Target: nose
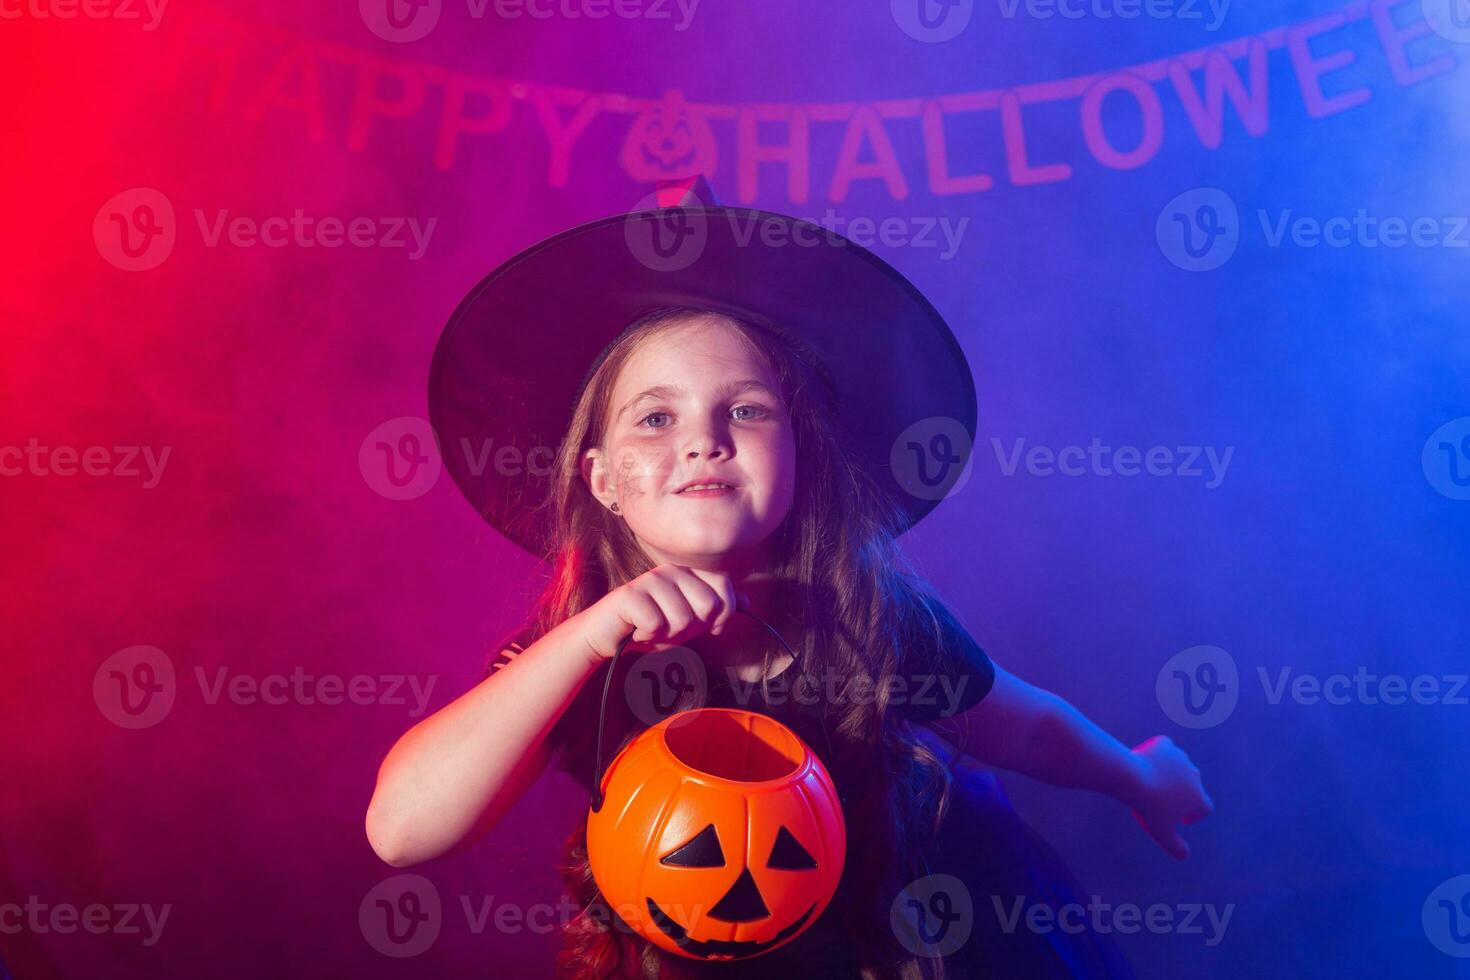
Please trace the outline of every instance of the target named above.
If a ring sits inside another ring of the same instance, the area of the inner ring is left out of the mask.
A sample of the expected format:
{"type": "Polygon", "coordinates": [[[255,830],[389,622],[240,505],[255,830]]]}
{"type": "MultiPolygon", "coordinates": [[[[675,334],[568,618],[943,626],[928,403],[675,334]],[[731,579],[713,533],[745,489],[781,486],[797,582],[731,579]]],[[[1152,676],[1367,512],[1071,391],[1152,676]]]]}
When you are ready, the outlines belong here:
{"type": "Polygon", "coordinates": [[[694,459],[703,455],[710,460],[732,455],[733,451],[728,428],[718,423],[713,423],[692,431],[684,448],[687,458],[694,459]]]}
{"type": "Polygon", "coordinates": [[[745,922],[767,917],[770,913],[761,896],[748,867],[742,870],[742,872],[734,885],[709,912],[710,917],[718,920],[732,923],[745,922]]]}

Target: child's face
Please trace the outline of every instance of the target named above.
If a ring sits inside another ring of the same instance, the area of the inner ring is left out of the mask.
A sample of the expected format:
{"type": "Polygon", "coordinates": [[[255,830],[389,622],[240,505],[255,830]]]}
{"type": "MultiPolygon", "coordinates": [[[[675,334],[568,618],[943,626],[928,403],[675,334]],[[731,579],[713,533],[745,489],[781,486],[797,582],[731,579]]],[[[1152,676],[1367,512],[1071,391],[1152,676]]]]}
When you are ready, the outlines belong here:
{"type": "Polygon", "coordinates": [[[714,318],[690,320],[650,339],[626,361],[612,391],[609,421],[601,449],[588,450],[583,470],[591,490],[605,506],[617,501],[620,513],[651,560],[719,570],[745,568],[792,507],[795,477],[795,448],[791,425],[776,382],[757,353],[749,350],[734,325],[714,318]],[[702,495],[678,493],[679,489],[695,478],[732,485],[732,490],[702,495]]]}

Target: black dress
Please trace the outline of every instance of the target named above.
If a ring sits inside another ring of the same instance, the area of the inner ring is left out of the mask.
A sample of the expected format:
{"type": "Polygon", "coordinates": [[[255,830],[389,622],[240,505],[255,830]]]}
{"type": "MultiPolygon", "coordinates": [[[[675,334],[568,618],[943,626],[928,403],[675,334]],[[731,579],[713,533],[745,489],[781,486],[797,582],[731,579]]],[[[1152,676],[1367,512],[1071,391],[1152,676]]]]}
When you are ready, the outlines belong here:
{"type": "MultiPolygon", "coordinates": [[[[1086,909],[1088,898],[1057,853],[1016,813],[996,776],[962,754],[954,759],[952,799],[935,845],[925,858],[927,874],[895,897],[892,926],[903,945],[920,956],[942,957],[948,978],[1101,978],[1131,980],[1135,975],[1115,942],[1075,915],[1066,920],[1070,931],[1028,929],[1025,909],[1036,902],[1056,911],[1071,903],[1086,909]]],[[[849,893],[847,871],[863,858],[859,841],[849,840],[847,865],[832,902],[815,923],[785,945],[746,960],[699,964],[692,972],[701,977],[777,980],[856,980],[860,976],[843,910],[849,893]]],[[[923,724],[973,708],[993,686],[995,668],[986,654],[940,602],[931,606],[949,638],[934,655],[934,681],[917,674],[897,709],[943,758],[954,758],[954,748],[923,724]]],[[[809,700],[785,695],[763,700],[760,685],[746,686],[710,671],[702,698],[670,710],[701,706],[738,707],[771,715],[790,727],[825,760],[830,754],[818,707],[809,700]]],[[[594,762],[585,737],[592,726],[576,724],[575,719],[596,718],[608,664],[590,677],[551,736],[561,767],[591,792],[594,762]]],[[[627,697],[610,696],[606,762],[624,736],[647,726],[626,709],[627,697]]],[[[620,657],[611,691],[622,692],[639,657],[620,657]]],[[[770,681],[767,689],[790,692],[783,681],[797,673],[793,664],[770,681]]],[[[504,645],[519,653],[523,644],[511,639],[504,645]]],[[[491,670],[505,662],[504,652],[492,662],[491,670]]],[[[841,791],[842,773],[832,773],[841,791]]]]}

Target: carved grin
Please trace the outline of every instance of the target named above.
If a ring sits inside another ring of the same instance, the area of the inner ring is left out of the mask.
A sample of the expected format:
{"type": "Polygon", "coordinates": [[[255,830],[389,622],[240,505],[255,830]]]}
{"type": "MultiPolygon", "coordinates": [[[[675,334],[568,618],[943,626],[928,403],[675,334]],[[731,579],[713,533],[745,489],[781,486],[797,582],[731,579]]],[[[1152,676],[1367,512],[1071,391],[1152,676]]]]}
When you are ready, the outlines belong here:
{"type": "Polygon", "coordinates": [[[692,165],[698,148],[691,148],[688,152],[675,157],[671,149],[665,157],[655,153],[644,143],[642,150],[646,164],[667,172],[686,169],[692,165]]]}
{"type": "Polygon", "coordinates": [[[772,939],[764,941],[734,941],[714,940],[700,941],[689,938],[686,929],[665,914],[651,898],[646,899],[648,911],[658,928],[685,951],[703,958],[746,957],[765,951],[783,941],[801,929],[815,907],[811,906],[795,921],[783,929],[772,939]]]}

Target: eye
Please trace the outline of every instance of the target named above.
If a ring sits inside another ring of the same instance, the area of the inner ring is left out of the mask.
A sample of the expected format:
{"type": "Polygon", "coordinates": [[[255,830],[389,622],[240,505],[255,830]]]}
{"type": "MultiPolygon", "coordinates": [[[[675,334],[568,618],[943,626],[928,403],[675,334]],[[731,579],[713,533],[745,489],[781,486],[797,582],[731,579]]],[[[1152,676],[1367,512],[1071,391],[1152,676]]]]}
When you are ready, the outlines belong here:
{"type": "Polygon", "coordinates": [[[749,410],[757,414],[741,419],[743,421],[752,421],[769,413],[761,406],[754,404],[743,404],[731,410],[733,411],[749,410]]]}
{"type": "MultiPolygon", "coordinates": [[[[649,419],[657,417],[664,417],[668,415],[668,413],[662,412],[654,412],[645,417],[638,422],[638,426],[644,427],[644,425],[649,419]]],[[[659,425],[653,426],[646,426],[650,428],[661,428],[667,426],[659,425]]]]}
{"type": "Polygon", "coordinates": [[[782,826],[779,830],[767,864],[768,868],[784,870],[808,870],[816,867],[816,861],[812,856],[789,831],[786,827],[782,826]]]}
{"type": "Polygon", "coordinates": [[[660,863],[667,866],[701,868],[724,867],[725,859],[714,827],[711,823],[692,839],[661,858],[660,863]]]}
{"type": "MultiPolygon", "coordinates": [[[[746,403],[731,409],[731,413],[746,411],[753,413],[736,419],[738,421],[755,421],[771,413],[763,406],[751,403],[746,403]]],[[[668,418],[671,413],[660,411],[645,416],[636,423],[638,427],[656,429],[668,427],[667,423],[654,425],[646,425],[650,420],[656,418],[668,418]]]]}

